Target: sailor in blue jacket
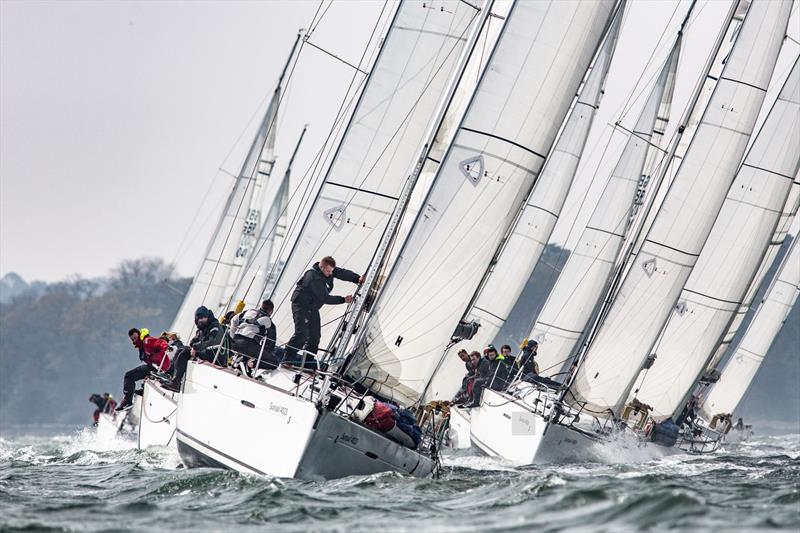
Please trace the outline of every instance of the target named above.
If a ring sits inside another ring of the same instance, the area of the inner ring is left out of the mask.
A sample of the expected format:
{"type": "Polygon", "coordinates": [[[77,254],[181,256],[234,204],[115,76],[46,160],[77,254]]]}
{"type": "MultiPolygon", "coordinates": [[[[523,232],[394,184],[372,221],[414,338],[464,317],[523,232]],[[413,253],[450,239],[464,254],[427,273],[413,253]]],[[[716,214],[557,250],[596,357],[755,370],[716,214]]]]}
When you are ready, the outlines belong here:
{"type": "Polygon", "coordinates": [[[296,351],[302,349],[312,354],[316,354],[319,345],[321,334],[321,324],[319,311],[323,305],[334,305],[352,302],[352,296],[336,296],[331,294],[334,278],[358,284],[363,283],[363,277],[351,271],[341,268],[337,268],[335,260],[331,256],[326,256],[305,273],[298,282],[291,298],[294,327],[294,333],[288,342],[286,348],[286,361],[300,361],[296,351]]]}

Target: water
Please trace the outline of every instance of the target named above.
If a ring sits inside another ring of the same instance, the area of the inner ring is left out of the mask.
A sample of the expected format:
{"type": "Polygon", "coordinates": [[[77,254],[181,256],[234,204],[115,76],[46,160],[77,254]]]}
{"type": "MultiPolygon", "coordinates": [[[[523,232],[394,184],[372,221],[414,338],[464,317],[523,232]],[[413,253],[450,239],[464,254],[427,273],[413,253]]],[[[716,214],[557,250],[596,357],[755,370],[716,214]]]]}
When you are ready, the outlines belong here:
{"type": "Polygon", "coordinates": [[[663,530],[800,529],[800,436],[765,437],[706,456],[673,456],[642,464],[578,464],[565,466],[513,468],[502,462],[469,453],[448,454],[440,480],[407,478],[392,473],[321,482],[269,479],[212,469],[183,470],[176,452],[164,449],[139,451],[131,441],[98,442],[92,430],[79,430],[55,435],[0,436],[0,531],[93,531],[108,530],[153,531],[375,531],[481,531],[578,529],[598,531],[663,530]]]}

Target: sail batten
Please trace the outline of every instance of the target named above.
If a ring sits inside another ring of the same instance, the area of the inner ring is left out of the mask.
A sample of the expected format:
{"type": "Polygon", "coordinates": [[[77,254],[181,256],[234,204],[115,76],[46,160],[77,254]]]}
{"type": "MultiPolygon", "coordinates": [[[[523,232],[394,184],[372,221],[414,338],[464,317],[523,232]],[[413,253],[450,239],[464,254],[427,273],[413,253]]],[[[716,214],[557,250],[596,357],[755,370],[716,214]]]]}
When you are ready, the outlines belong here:
{"type": "Polygon", "coordinates": [[[614,2],[551,1],[547,2],[516,2],[506,18],[503,29],[469,105],[420,212],[387,279],[367,323],[364,344],[359,346],[348,374],[405,406],[418,400],[479,283],[490,260],[526,198],[581,81],[609,23],[614,2]]]}
{"type": "Polygon", "coordinates": [[[575,401],[594,410],[619,412],[639,372],[643,367],[699,256],[733,180],[749,140],[765,96],[765,89],[772,75],[791,11],[791,4],[782,2],[757,2],[751,4],[732,49],[687,151],[639,250],[577,372],[570,391],[575,401]]]}

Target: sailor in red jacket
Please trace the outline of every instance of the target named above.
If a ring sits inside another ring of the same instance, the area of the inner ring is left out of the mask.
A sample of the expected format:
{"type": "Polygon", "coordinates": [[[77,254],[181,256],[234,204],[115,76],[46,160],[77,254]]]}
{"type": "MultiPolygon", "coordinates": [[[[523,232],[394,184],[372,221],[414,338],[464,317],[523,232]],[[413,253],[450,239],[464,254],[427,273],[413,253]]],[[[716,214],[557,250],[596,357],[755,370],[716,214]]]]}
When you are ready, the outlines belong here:
{"type": "Polygon", "coordinates": [[[140,360],[145,363],[130,370],[124,375],[123,390],[124,397],[121,404],[117,407],[117,411],[123,410],[131,406],[136,382],[146,378],[154,371],[167,372],[170,368],[170,362],[167,352],[168,344],[164,339],[149,337],[149,330],[133,328],[129,330],[128,335],[134,347],[138,348],[140,360]]]}

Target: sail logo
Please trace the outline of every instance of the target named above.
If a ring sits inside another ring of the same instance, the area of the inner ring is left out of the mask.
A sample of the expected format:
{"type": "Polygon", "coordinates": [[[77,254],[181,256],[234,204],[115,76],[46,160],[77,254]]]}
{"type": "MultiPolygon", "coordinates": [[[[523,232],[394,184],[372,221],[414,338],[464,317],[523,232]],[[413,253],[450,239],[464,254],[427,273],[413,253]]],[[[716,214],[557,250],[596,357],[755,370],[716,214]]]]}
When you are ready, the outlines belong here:
{"type": "Polygon", "coordinates": [[[657,268],[656,262],[656,258],[652,258],[642,263],[642,267],[645,273],[648,277],[652,277],[652,275],[656,272],[657,268]]]}
{"type": "Polygon", "coordinates": [[[476,186],[485,172],[485,165],[482,155],[478,155],[460,162],[459,167],[464,176],[468,179],[476,186]]]}
{"type": "Polygon", "coordinates": [[[336,231],[340,231],[343,227],[345,223],[346,217],[346,207],[343,205],[339,205],[325,211],[323,215],[336,231]]]}

